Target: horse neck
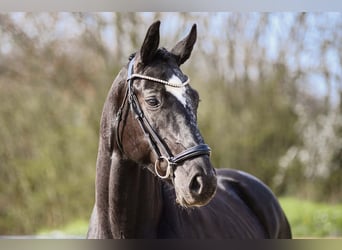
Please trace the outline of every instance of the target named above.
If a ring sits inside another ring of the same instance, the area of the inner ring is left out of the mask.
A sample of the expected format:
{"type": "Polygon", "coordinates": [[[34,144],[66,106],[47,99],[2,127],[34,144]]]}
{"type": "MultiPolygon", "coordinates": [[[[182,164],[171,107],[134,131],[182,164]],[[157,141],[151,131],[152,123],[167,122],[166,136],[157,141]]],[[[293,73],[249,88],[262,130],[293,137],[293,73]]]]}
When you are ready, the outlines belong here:
{"type": "Polygon", "coordinates": [[[142,238],[152,238],[156,237],[156,232],[161,211],[162,200],[161,189],[161,182],[146,169],[129,160],[122,160],[115,152],[112,156],[112,161],[108,186],[109,190],[108,198],[109,203],[108,212],[111,231],[114,238],[142,238]]]}
{"type": "Polygon", "coordinates": [[[113,125],[113,116],[117,111],[121,104],[124,93],[125,82],[123,77],[127,74],[124,68],[115,80],[107,97],[104,107],[101,119],[99,148],[96,166],[96,209],[99,232],[99,237],[106,238],[120,238],[125,237],[130,238],[155,237],[157,225],[160,216],[162,203],[161,184],[159,180],[147,170],[129,160],[122,159],[121,154],[117,152],[117,148],[114,140],[116,131],[113,125]]]}

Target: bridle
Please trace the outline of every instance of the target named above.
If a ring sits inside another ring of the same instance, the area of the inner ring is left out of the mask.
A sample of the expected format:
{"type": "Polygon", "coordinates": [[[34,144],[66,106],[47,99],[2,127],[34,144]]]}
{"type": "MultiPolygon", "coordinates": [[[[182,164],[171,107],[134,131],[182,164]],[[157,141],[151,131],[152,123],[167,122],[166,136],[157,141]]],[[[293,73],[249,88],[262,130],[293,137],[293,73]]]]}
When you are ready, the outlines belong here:
{"type": "Polygon", "coordinates": [[[206,144],[200,144],[189,148],[176,155],[173,155],[166,143],[155,131],[146,117],[143,112],[141,106],[135,93],[134,94],[133,84],[135,79],[144,79],[166,85],[177,88],[183,87],[190,82],[188,80],[181,84],[177,84],[166,81],[148,76],[138,74],[134,74],[134,57],[130,61],[128,68],[127,80],[128,84],[124,98],[116,116],[116,141],[119,149],[123,154],[123,148],[119,130],[119,126],[122,119],[122,112],[128,99],[129,106],[145,135],[149,140],[150,145],[157,156],[157,159],[154,165],[156,175],[162,179],[165,179],[173,176],[174,169],[176,165],[187,160],[204,155],[210,156],[211,148],[206,144]],[[167,164],[165,174],[160,173],[161,166],[163,162],[167,164]]]}

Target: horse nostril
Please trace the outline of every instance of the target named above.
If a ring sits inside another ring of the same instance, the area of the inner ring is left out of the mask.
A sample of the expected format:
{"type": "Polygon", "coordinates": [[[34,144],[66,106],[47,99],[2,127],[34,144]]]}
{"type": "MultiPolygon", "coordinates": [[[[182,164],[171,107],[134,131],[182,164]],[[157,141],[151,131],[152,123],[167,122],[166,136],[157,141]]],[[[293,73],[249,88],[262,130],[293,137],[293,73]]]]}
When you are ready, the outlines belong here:
{"type": "Polygon", "coordinates": [[[200,195],[202,193],[203,187],[203,177],[202,177],[198,175],[197,175],[195,176],[194,176],[190,184],[190,189],[191,193],[195,194],[196,195],[200,195]]]}

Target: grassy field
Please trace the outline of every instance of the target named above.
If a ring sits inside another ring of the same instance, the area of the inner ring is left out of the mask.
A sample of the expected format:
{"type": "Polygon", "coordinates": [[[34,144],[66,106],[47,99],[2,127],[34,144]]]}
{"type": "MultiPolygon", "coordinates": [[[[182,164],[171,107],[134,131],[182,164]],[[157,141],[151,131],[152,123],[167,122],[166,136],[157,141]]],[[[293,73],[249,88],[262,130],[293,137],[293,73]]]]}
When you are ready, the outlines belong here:
{"type": "Polygon", "coordinates": [[[68,224],[63,227],[54,229],[43,229],[38,232],[38,235],[50,235],[55,237],[68,235],[71,236],[84,236],[85,238],[88,228],[88,220],[77,220],[68,224]]]}
{"type": "MultiPolygon", "coordinates": [[[[333,205],[321,203],[315,203],[310,201],[300,200],[296,198],[287,197],[279,199],[282,206],[288,218],[291,225],[294,238],[315,238],[342,237],[342,205],[333,205]]],[[[88,220],[77,220],[61,228],[50,230],[41,230],[38,235],[51,235],[60,236],[66,235],[85,236],[87,231],[88,224],[88,220]]]]}
{"type": "Polygon", "coordinates": [[[287,197],[288,198],[281,198],[280,202],[288,218],[291,225],[294,237],[342,237],[342,204],[336,205],[327,204],[323,203],[319,203],[287,197]]]}

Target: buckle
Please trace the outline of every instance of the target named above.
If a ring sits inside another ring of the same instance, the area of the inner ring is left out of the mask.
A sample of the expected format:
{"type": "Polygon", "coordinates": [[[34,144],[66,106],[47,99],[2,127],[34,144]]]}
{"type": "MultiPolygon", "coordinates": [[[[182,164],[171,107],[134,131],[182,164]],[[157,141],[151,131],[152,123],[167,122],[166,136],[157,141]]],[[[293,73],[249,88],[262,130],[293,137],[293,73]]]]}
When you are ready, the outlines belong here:
{"type": "Polygon", "coordinates": [[[169,159],[164,156],[160,156],[155,162],[155,172],[158,177],[162,179],[166,179],[169,178],[172,173],[172,167],[173,163],[170,163],[169,159]],[[164,167],[161,165],[164,165],[167,164],[166,169],[167,170],[164,170],[165,166],[164,167]]]}

